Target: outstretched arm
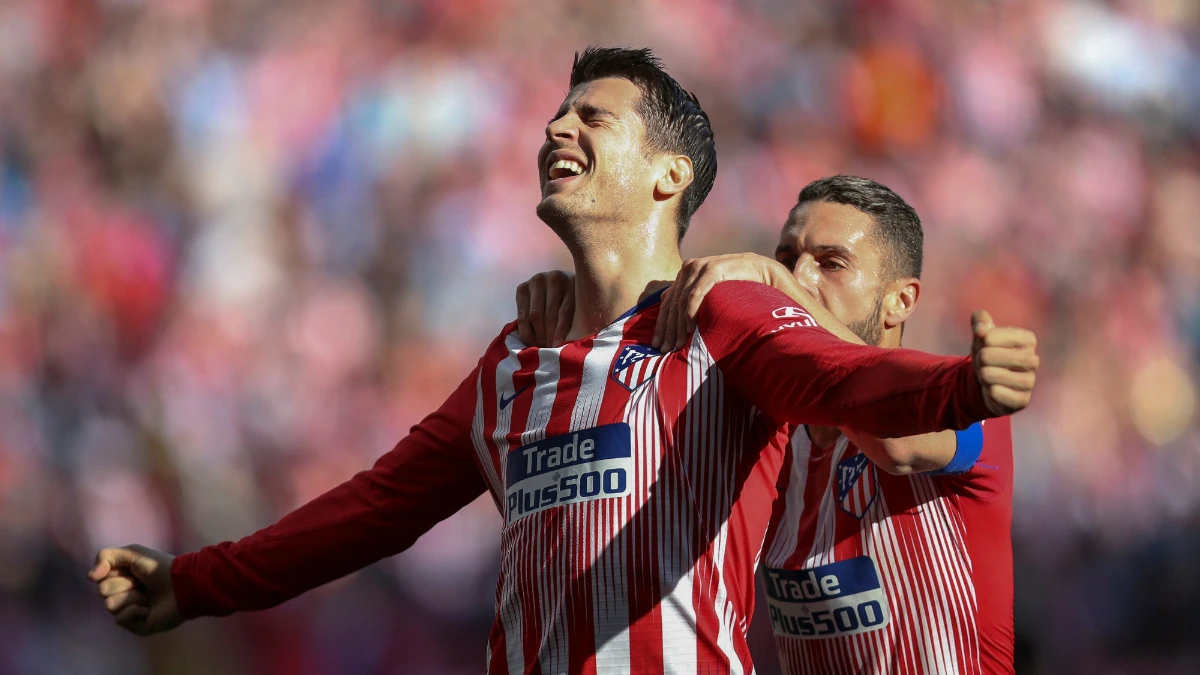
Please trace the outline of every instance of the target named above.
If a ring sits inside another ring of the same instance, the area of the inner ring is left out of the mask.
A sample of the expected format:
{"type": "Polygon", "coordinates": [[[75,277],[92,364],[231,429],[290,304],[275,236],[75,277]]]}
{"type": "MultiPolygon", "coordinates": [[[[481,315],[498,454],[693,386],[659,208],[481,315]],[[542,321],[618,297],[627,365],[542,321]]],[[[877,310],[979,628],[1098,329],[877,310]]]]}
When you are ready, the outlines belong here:
{"type": "MultiPolygon", "coordinates": [[[[705,296],[719,282],[732,280],[753,281],[769,285],[782,292],[799,305],[821,326],[847,342],[865,344],[803,289],[786,267],[772,258],[746,253],[694,259],[686,262],[672,285],[664,294],[656,328],[656,343],[666,350],[682,347],[695,327],[695,319],[705,296]]],[[[879,438],[860,429],[843,426],[842,430],[880,468],[891,473],[904,474],[937,470],[947,466],[958,454],[960,444],[955,432],[947,431],[897,438],[879,438]]],[[[1030,360],[1008,359],[996,350],[983,350],[981,357],[985,364],[1018,372],[1029,372],[1030,384],[1037,366],[1036,355],[1030,360]]],[[[989,340],[996,343],[1021,330],[1005,328],[989,331],[989,340]]]]}
{"type": "Polygon", "coordinates": [[[142,635],[170,629],[186,618],[227,615],[233,612],[268,608],[409,547],[419,536],[479,496],[486,488],[476,464],[470,438],[477,370],[465,380],[437,412],[430,415],[370,468],[285,516],[275,524],[235,542],[226,542],[175,557],[135,546],[102,550],[91,573],[109,610],[121,625],[142,635]],[[177,615],[160,609],[158,619],[154,609],[174,605],[177,615]]]}
{"type": "MultiPolygon", "coordinates": [[[[987,340],[976,339],[972,359],[934,356],[906,349],[886,349],[847,343],[819,326],[811,315],[779,291],[761,284],[736,281],[716,284],[703,302],[698,315],[699,334],[718,366],[740,393],[777,421],[855,428],[882,437],[906,436],[946,429],[965,429],[973,422],[1014,412],[1028,405],[1033,380],[982,381],[978,372],[990,372],[980,359],[987,340]]],[[[981,316],[976,318],[977,335],[997,329],[981,316]]],[[[1033,355],[1031,346],[1016,350],[1033,355]]]]}

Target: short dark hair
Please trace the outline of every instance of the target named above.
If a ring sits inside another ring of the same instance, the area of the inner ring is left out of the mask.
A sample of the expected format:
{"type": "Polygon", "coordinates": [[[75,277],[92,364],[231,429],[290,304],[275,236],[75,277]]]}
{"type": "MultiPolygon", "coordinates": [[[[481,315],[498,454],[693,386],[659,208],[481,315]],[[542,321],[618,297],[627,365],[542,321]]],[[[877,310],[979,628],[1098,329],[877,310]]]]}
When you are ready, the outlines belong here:
{"type": "Polygon", "coordinates": [[[875,237],[886,251],[886,271],[891,280],[910,277],[919,279],[923,262],[923,231],[919,216],[913,207],[887,186],[866,178],[847,175],[837,175],[816,180],[805,186],[799,194],[798,204],[822,201],[851,206],[872,217],[876,226],[875,237]]]}
{"type": "Polygon", "coordinates": [[[713,186],[717,170],[717,159],[713,133],[708,116],[702,109],[696,96],[686,90],[666,72],[662,62],[648,49],[601,47],[588,47],[582,54],[576,53],[570,79],[570,88],[599,79],[613,77],[626,79],[637,85],[642,95],[635,109],[646,126],[648,146],[653,150],[687,155],[693,163],[693,182],[685,189],[677,215],[678,239],[682,239],[688,227],[691,217],[704,201],[713,186]]]}

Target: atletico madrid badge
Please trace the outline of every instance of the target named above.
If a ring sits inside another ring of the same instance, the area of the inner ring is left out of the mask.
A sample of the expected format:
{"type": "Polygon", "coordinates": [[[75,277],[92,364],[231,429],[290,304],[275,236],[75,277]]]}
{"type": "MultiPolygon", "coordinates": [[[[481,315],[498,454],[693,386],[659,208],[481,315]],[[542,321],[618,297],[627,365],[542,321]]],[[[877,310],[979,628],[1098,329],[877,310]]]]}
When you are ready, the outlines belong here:
{"type": "Polygon", "coordinates": [[[624,348],[615,360],[611,373],[612,379],[622,386],[632,392],[654,376],[660,367],[663,354],[651,347],[643,345],[629,345],[624,348]]]}
{"type": "Polygon", "coordinates": [[[861,519],[874,503],[878,489],[875,467],[861,451],[856,454],[840,461],[837,467],[837,491],[838,505],[841,510],[857,518],[861,519]]]}

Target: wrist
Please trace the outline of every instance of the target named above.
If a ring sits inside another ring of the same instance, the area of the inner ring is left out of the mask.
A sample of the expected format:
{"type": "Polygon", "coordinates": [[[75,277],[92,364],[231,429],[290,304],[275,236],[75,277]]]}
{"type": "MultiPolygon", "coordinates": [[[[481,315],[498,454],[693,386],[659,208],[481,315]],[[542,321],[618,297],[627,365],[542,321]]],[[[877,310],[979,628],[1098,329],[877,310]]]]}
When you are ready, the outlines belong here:
{"type": "Polygon", "coordinates": [[[954,475],[964,473],[972,468],[979,459],[982,453],[984,440],[982,425],[979,423],[975,423],[966,429],[954,431],[956,447],[954,454],[948,464],[940,469],[931,473],[938,475],[954,475]]]}

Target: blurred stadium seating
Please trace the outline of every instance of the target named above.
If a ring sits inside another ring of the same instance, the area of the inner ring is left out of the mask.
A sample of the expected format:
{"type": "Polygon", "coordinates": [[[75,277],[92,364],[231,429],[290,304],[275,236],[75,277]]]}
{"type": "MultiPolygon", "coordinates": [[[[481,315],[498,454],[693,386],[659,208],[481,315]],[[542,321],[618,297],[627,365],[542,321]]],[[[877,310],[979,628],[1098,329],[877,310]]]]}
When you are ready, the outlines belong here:
{"type": "MultiPolygon", "coordinates": [[[[562,99],[573,52],[590,43],[652,46],[713,117],[721,163],[717,184],[684,243],[688,255],[771,250],[782,219],[806,181],[836,172],[868,175],[893,187],[915,205],[926,223],[925,292],[905,344],[939,353],[966,353],[972,308],[1038,331],[1044,363],[1034,404],[1015,424],[1018,468],[1014,528],[1020,673],[1200,673],[1200,429],[1196,414],[1200,351],[1200,5],[1192,0],[962,0],[537,2],[468,0],[1,0],[0,5],[0,634],[0,673],[478,673],[492,610],[499,521],[490,502],[477,502],[399,557],[269,612],[200,623],[148,641],[115,629],[83,575],[97,547],[135,542],[177,551],[248,533],[370,464],[451,390],[513,311],[512,288],[535,271],[570,265],[559,243],[536,218],[535,156],[545,122],[562,99]]],[[[764,625],[756,626],[760,674],[777,672],[764,625]]]]}

